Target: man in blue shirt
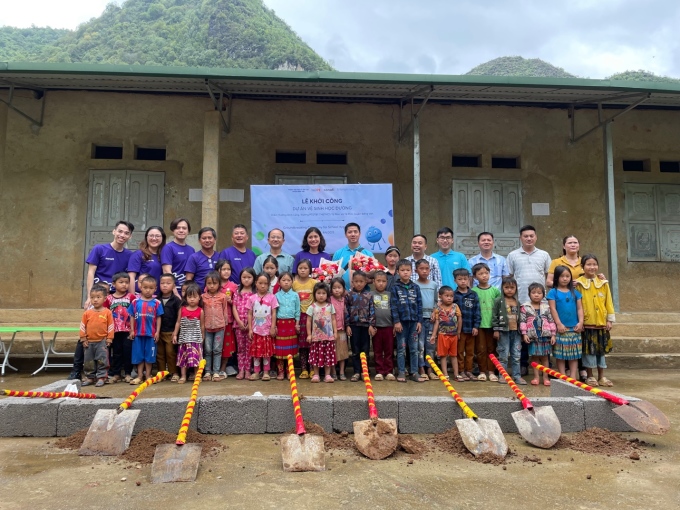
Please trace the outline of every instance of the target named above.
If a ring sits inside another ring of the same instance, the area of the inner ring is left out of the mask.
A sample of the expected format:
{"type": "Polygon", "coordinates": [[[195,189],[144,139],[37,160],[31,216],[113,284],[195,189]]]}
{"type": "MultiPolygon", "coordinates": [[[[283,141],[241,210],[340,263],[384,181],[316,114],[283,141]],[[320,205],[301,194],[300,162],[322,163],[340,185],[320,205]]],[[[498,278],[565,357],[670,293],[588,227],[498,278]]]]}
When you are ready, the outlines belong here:
{"type": "Polygon", "coordinates": [[[470,266],[465,256],[461,253],[452,250],[453,242],[453,231],[448,227],[442,227],[437,233],[437,244],[440,250],[430,256],[438,262],[442,280],[442,285],[447,285],[456,291],[457,287],[453,275],[453,271],[457,269],[466,269],[470,272],[470,266]]]}
{"type": "Polygon", "coordinates": [[[469,259],[469,265],[473,266],[478,263],[484,263],[488,265],[490,270],[490,275],[489,284],[501,290],[502,277],[510,274],[506,260],[503,256],[493,253],[494,243],[494,237],[492,233],[488,232],[483,232],[478,235],[478,245],[480,249],[480,253],[474,256],[469,259]]]}
{"type": "Polygon", "coordinates": [[[334,253],[332,260],[335,261],[342,259],[342,265],[345,270],[343,276],[347,289],[351,289],[349,277],[350,270],[348,265],[351,258],[358,252],[370,257],[374,257],[373,253],[367,249],[361,247],[359,242],[361,234],[360,226],[356,223],[350,222],[344,226],[345,235],[348,241],[348,244],[334,253]]]}

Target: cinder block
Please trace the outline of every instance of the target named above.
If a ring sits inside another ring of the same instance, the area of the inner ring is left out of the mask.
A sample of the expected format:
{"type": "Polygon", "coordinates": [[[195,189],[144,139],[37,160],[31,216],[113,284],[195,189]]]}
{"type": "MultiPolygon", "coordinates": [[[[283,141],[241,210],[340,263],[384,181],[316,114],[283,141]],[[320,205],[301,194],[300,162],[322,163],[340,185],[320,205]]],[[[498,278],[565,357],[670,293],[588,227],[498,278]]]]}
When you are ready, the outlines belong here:
{"type": "Polygon", "coordinates": [[[57,432],[57,419],[60,399],[37,399],[14,397],[0,401],[0,437],[19,437],[23,436],[44,437],[54,437],[57,432]]]}
{"type": "Polygon", "coordinates": [[[562,432],[576,432],[584,430],[585,426],[585,409],[582,401],[575,398],[536,397],[531,399],[532,404],[536,407],[548,406],[552,407],[560,423],[562,432]]]}
{"type": "Polygon", "coordinates": [[[80,392],[82,387],[81,380],[76,380],[59,380],[41,387],[35,389],[32,391],[39,391],[60,392],[64,391],[67,386],[74,383],[80,392]]]}
{"type": "Polygon", "coordinates": [[[197,423],[198,431],[202,433],[219,434],[248,434],[265,433],[267,426],[267,397],[243,396],[206,396],[198,398],[198,419],[197,423]]]}
{"type": "MultiPolygon", "coordinates": [[[[353,422],[365,420],[369,419],[368,409],[368,405],[366,397],[352,396],[337,396],[333,398],[333,430],[337,432],[353,432],[353,422]]],[[[394,397],[375,397],[376,405],[380,418],[393,418],[398,420],[399,416],[399,402],[400,398],[394,397]]]]}
{"type": "MultiPolygon", "coordinates": [[[[136,400],[130,408],[140,411],[134,427],[133,434],[137,434],[142,430],[151,428],[163,430],[172,433],[177,433],[181,425],[183,417],[186,411],[186,407],[188,402],[186,398],[147,398],[149,399],[136,400]]],[[[194,430],[197,430],[198,414],[198,403],[194,408],[194,412],[189,427],[194,430]]]]}
{"type": "Polygon", "coordinates": [[[567,398],[570,397],[585,396],[592,395],[591,393],[576,386],[570,383],[557,379],[551,379],[551,383],[550,390],[551,397],[563,397],[567,398]]]}
{"type": "Polygon", "coordinates": [[[517,429],[510,413],[523,409],[519,400],[499,397],[478,397],[466,399],[468,405],[479,418],[496,420],[504,433],[517,433],[517,429]]]}
{"type": "MultiPolygon", "coordinates": [[[[282,433],[292,429],[295,425],[295,420],[291,397],[280,395],[276,395],[267,397],[267,427],[266,431],[269,433],[282,433]]],[[[321,426],[325,431],[330,432],[333,430],[333,399],[329,397],[304,397],[301,401],[301,405],[302,415],[304,420],[313,422],[321,426]]]]}
{"type": "Polygon", "coordinates": [[[80,400],[72,399],[64,399],[58,407],[58,415],[56,431],[56,436],[68,436],[80,430],[89,428],[96,413],[100,409],[116,409],[125,400],[123,399],[80,400]]]}
{"type": "Polygon", "coordinates": [[[452,398],[446,397],[399,397],[399,416],[398,425],[400,433],[440,433],[455,427],[455,420],[464,417],[461,408],[452,398]]]}
{"type": "MultiPolygon", "coordinates": [[[[618,406],[602,398],[593,395],[588,397],[575,397],[582,402],[585,410],[585,427],[590,428],[597,427],[606,429],[615,432],[630,432],[635,430],[624,421],[616,414],[612,410],[618,406]]],[[[639,399],[630,399],[634,401],[639,399]]]]}

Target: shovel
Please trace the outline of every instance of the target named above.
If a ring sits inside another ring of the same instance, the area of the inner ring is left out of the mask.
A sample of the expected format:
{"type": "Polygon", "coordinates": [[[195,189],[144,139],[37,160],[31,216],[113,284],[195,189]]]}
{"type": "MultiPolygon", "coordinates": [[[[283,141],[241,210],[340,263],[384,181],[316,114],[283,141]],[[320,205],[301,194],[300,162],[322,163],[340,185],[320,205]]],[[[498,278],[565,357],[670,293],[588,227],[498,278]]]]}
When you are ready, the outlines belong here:
{"type": "Polygon", "coordinates": [[[499,424],[496,420],[484,419],[479,418],[467,405],[446,378],[441,371],[432,358],[428,355],[426,360],[452,396],[456,401],[463,411],[467,418],[455,420],[456,425],[463,441],[466,447],[475,457],[488,453],[504,459],[508,451],[508,447],[499,424]]]}
{"type": "Polygon", "coordinates": [[[292,355],[288,355],[287,360],[288,369],[291,392],[296,424],[296,434],[285,435],[281,437],[281,451],[284,471],[292,472],[311,471],[325,471],[325,461],[324,438],[319,435],[307,435],[301,411],[296,382],[292,355]]]}
{"type": "Polygon", "coordinates": [[[202,448],[201,444],[186,444],[186,437],[193,413],[198,393],[198,388],[201,382],[206,360],[202,359],[199,364],[191,391],[191,396],[177,436],[175,444],[161,444],[157,445],[151,469],[151,483],[194,481],[196,477],[202,448]]]}
{"type": "Polygon", "coordinates": [[[369,414],[370,420],[359,421],[353,422],[354,437],[357,448],[360,452],[370,459],[375,460],[380,460],[385,458],[394,453],[398,445],[397,424],[395,419],[379,419],[373,391],[369,375],[365,352],[360,354],[363,379],[365,384],[368,401],[369,414]]]}
{"type": "Polygon", "coordinates": [[[105,456],[116,456],[122,454],[129,446],[136,420],[140,412],[139,410],[127,410],[132,403],[142,391],[152,384],[161,381],[169,372],[165,371],[158,373],[155,377],[148,379],[137,387],[130,395],[117,409],[103,410],[98,410],[79,450],[79,455],[86,456],[100,455],[105,456]]]}
{"type": "Polygon", "coordinates": [[[530,401],[518,387],[498,360],[493,354],[489,354],[489,357],[498,370],[501,375],[518,397],[524,409],[511,413],[513,419],[521,436],[529,443],[542,448],[550,448],[559,440],[561,433],[561,425],[551,405],[535,408],[530,401]]]}
{"type": "Polygon", "coordinates": [[[7,396],[14,397],[37,398],[46,398],[53,399],[66,398],[89,399],[107,399],[112,397],[104,396],[99,396],[95,394],[66,391],[60,392],[25,391],[11,390],[0,390],[1,393],[7,396]]]}
{"type": "Polygon", "coordinates": [[[611,410],[634,429],[641,432],[657,435],[664,435],[670,428],[670,423],[665,414],[661,412],[658,408],[649,402],[641,400],[632,402],[607,392],[590,386],[537,363],[532,361],[531,365],[555,378],[568,382],[578,387],[612,402],[619,406],[611,410]]]}

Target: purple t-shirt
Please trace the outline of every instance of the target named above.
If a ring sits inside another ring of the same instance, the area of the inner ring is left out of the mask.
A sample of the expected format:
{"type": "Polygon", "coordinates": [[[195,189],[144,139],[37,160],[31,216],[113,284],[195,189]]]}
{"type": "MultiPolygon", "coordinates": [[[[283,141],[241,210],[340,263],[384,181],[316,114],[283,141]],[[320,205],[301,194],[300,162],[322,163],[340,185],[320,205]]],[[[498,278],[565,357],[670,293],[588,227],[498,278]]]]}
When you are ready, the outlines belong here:
{"type": "MultiPolygon", "coordinates": [[[[137,277],[144,272],[155,278],[158,286],[160,282],[160,278],[162,273],[162,268],[159,256],[154,254],[151,255],[151,259],[149,261],[144,260],[144,255],[142,251],[138,250],[131,255],[128,264],[127,271],[137,273],[137,277]]],[[[138,278],[135,282],[135,292],[140,292],[138,278]]]]}
{"type": "Polygon", "coordinates": [[[198,285],[202,292],[205,285],[205,279],[208,273],[215,268],[217,262],[220,258],[219,252],[214,252],[212,257],[208,257],[201,251],[197,251],[188,258],[185,268],[185,273],[193,273],[194,275],[193,279],[198,285]]]}
{"type": "Polygon", "coordinates": [[[253,267],[256,259],[255,253],[251,250],[246,248],[245,253],[240,252],[236,247],[230,246],[222,251],[219,255],[219,259],[223,259],[228,260],[231,264],[232,271],[231,273],[230,280],[238,284],[240,283],[239,277],[242,270],[248,267],[253,267]]]}
{"type": "Polygon", "coordinates": [[[96,266],[94,278],[94,284],[101,283],[109,286],[110,291],[113,291],[112,283],[113,275],[119,272],[124,272],[127,270],[128,262],[132,254],[130,250],[124,249],[120,252],[114,250],[110,244],[101,244],[93,247],[86,260],[86,264],[92,264],[96,266]]]}
{"type": "Polygon", "coordinates": [[[178,292],[185,280],[185,267],[190,256],[195,253],[195,249],[188,245],[180,245],[173,241],[164,246],[161,252],[161,265],[171,265],[171,271],[174,275],[176,279],[176,284],[178,292]]]}
{"type": "Polygon", "coordinates": [[[319,267],[321,258],[328,260],[332,259],[331,255],[325,252],[320,252],[316,254],[311,253],[306,251],[299,251],[295,256],[292,270],[294,274],[297,273],[297,267],[300,261],[304,259],[309,259],[312,264],[312,269],[319,267]]]}

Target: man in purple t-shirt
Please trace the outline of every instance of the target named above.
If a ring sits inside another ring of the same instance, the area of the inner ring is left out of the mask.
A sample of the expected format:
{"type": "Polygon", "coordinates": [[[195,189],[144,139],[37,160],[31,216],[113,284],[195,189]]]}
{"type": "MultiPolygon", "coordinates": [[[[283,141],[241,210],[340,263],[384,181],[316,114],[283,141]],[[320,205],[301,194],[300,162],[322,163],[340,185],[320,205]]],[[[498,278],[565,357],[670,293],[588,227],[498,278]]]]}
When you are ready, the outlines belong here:
{"type": "MultiPolygon", "coordinates": [[[[134,230],[134,224],[122,220],[117,222],[112,232],[113,240],[110,244],[101,244],[93,247],[86,260],[88,267],[86,286],[88,297],[83,305],[84,309],[90,308],[89,290],[97,283],[103,284],[111,289],[113,275],[119,272],[126,272],[128,263],[132,252],[124,247],[134,230]]],[[[78,379],[82,371],[84,362],[84,355],[83,344],[78,342],[75,349],[73,369],[68,379],[78,379]]]]}
{"type": "Polygon", "coordinates": [[[256,259],[256,254],[245,246],[248,240],[248,232],[246,226],[241,224],[237,224],[233,226],[232,235],[232,246],[225,249],[221,252],[218,258],[229,260],[232,270],[230,280],[238,284],[240,283],[240,274],[243,268],[253,267],[256,259]]]}

